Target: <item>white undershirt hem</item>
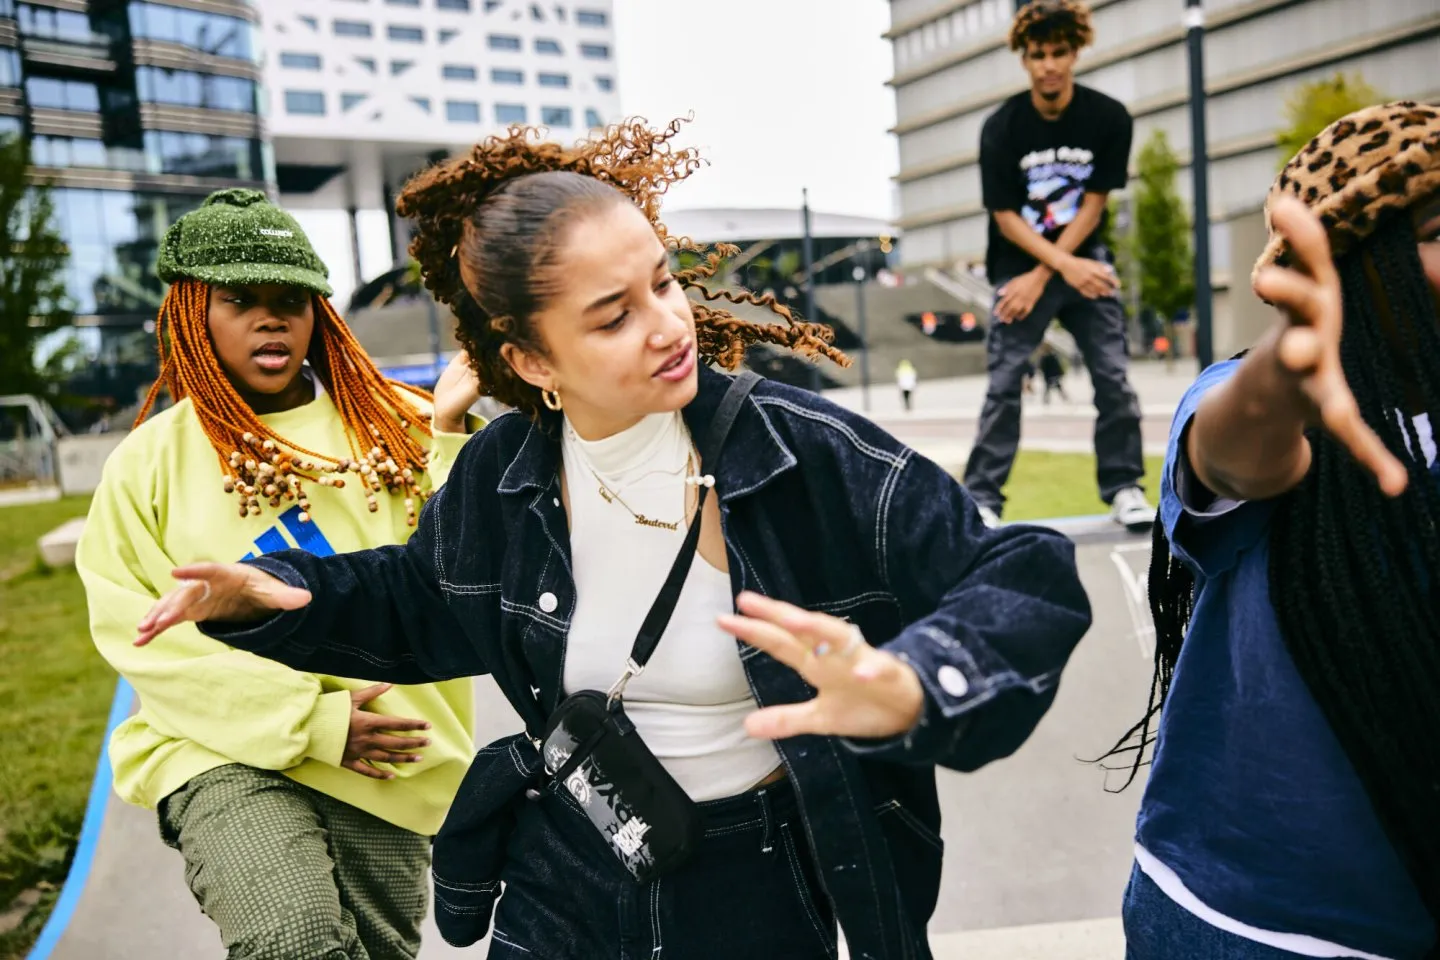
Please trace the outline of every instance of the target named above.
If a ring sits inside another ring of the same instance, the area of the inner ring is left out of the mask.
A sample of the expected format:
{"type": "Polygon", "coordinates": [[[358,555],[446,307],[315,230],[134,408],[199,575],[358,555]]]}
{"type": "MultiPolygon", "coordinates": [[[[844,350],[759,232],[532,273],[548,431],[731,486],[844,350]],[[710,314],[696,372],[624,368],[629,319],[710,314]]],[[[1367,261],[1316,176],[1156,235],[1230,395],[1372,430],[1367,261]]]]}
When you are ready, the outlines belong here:
{"type": "Polygon", "coordinates": [[[1305,935],[1274,932],[1254,927],[1224,915],[1209,907],[1185,887],[1177,874],[1137,843],[1135,849],[1136,860],[1141,870],[1168,897],[1179,906],[1199,919],[1221,930],[1249,940],[1306,957],[1323,958],[1359,958],[1363,960],[1394,960],[1305,935]]]}

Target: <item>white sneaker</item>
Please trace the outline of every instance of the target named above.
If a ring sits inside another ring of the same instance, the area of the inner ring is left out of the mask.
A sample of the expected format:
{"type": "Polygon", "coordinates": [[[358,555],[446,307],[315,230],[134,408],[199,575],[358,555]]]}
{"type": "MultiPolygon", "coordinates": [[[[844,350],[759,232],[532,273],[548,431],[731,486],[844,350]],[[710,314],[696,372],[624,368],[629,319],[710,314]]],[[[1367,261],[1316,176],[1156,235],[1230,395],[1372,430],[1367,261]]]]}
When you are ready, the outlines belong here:
{"type": "Polygon", "coordinates": [[[1145,532],[1151,528],[1156,518],[1156,510],[1148,502],[1142,490],[1137,487],[1128,487],[1119,491],[1113,499],[1111,514],[1113,520],[1133,532],[1145,532]]]}
{"type": "Polygon", "coordinates": [[[999,515],[996,511],[989,507],[984,505],[976,505],[985,527],[993,529],[1001,526],[1001,520],[999,515]]]}

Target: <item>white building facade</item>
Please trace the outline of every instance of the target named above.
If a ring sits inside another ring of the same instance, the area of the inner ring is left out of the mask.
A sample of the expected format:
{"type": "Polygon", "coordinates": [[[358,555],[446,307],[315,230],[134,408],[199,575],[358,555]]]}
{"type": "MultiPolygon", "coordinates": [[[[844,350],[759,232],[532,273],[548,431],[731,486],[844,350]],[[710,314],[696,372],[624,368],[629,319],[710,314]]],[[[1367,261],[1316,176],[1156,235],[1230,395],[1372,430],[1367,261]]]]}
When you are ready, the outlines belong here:
{"type": "Polygon", "coordinates": [[[621,118],[616,63],[613,0],[260,0],[268,132],[273,144],[281,203],[295,213],[331,270],[336,303],[343,308],[352,289],[403,261],[406,227],[393,216],[394,196],[409,176],[439,156],[464,152],[475,142],[517,123],[547,127],[552,138],[568,142],[621,118]]]}

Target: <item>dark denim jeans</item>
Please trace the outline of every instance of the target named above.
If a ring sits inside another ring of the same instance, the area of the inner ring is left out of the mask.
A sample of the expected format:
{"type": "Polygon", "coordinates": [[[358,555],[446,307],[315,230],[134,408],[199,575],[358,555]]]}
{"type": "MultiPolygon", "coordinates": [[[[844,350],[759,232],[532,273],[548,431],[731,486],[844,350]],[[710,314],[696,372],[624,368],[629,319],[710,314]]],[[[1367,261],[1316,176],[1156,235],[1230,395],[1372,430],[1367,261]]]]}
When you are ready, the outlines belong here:
{"type": "Polygon", "coordinates": [[[989,384],[980,419],[977,437],[965,471],[964,483],[976,502],[999,512],[1004,503],[1003,493],[1019,445],[1021,425],[1021,399],[1026,367],[1055,317],[1075,339],[1091,376],[1097,413],[1094,436],[1100,497],[1108,504],[1122,488],[1138,485],[1144,474],[1139,401],[1128,380],[1128,348],[1123,310],[1115,297],[1088,300],[1057,276],[1053,277],[1026,319],[1005,325],[993,320],[987,342],[989,384]]]}
{"type": "Polygon", "coordinates": [[[1217,928],[1186,910],[1171,899],[1136,865],[1125,893],[1123,910],[1124,926],[1127,943],[1126,960],[1303,960],[1302,955],[1263,944],[1217,928]]]}
{"type": "Polygon", "coordinates": [[[784,781],[737,797],[701,804],[706,820],[705,840],[693,858],[678,870],[644,886],[635,884],[568,796],[548,791],[520,809],[502,877],[505,887],[494,920],[489,960],[636,960],[667,957],[701,960],[774,957],[789,960],[834,960],[838,935],[831,907],[818,882],[793,789],[784,781]]]}

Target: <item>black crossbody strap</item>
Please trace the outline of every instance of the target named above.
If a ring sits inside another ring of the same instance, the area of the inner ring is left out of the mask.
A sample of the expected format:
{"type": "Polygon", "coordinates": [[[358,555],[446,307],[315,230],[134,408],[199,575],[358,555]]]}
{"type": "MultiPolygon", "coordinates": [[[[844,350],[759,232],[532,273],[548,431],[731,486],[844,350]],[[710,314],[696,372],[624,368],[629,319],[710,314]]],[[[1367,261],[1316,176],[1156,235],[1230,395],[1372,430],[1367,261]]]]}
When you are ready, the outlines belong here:
{"type": "MultiPolygon", "coordinates": [[[[702,484],[698,488],[697,505],[685,538],[668,575],[638,633],[632,649],[626,679],[644,667],[654,652],[667,626],[685,582],[697,548],[708,487],[702,484]]],[[[746,398],[761,378],[752,372],[745,371],[735,378],[724,396],[711,424],[701,454],[700,472],[712,471],[716,468],[721,450],[746,398]]]]}

